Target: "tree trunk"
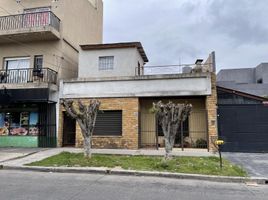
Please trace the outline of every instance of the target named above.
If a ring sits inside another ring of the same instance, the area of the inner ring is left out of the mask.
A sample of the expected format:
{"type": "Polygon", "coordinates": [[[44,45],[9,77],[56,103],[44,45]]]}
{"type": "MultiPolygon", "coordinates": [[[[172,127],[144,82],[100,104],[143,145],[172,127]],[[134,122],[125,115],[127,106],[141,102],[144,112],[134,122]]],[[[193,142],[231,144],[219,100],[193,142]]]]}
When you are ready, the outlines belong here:
{"type": "Polygon", "coordinates": [[[172,145],[170,143],[169,138],[166,138],[165,136],[165,152],[166,150],[165,156],[165,160],[167,160],[171,158],[173,156],[171,155],[172,149],[172,145]]]}
{"type": "Polygon", "coordinates": [[[87,158],[91,158],[91,137],[84,137],[84,156],[87,158]]]}

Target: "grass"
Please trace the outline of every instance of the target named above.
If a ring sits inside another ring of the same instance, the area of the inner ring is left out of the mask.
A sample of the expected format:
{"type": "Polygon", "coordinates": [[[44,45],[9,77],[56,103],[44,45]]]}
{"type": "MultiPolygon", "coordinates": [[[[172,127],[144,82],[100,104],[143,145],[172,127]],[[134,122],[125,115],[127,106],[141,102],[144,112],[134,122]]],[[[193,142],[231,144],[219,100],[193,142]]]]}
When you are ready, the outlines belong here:
{"type": "Polygon", "coordinates": [[[84,158],[83,153],[75,153],[63,152],[59,154],[40,161],[27,164],[29,166],[34,166],[57,167],[63,166],[72,167],[105,167],[112,168],[119,167],[123,169],[133,170],[154,171],[167,172],[184,173],[199,174],[212,175],[231,176],[235,176],[246,177],[247,173],[243,169],[238,166],[231,164],[228,160],[223,160],[223,169],[220,169],[219,164],[219,157],[176,157],[168,161],[164,162],[163,157],[149,156],[130,156],[110,155],[106,155],[94,154],[91,159],[84,158]]]}

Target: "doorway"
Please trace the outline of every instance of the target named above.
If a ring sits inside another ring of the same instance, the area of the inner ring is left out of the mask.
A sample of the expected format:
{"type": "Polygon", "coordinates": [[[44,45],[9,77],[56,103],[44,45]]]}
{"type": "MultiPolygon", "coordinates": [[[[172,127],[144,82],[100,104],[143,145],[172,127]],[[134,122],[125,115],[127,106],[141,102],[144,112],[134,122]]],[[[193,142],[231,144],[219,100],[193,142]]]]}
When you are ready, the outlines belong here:
{"type": "Polygon", "coordinates": [[[64,147],[69,146],[75,146],[75,142],[76,128],[76,120],[72,118],[65,112],[63,114],[63,144],[62,146],[64,147]]]}

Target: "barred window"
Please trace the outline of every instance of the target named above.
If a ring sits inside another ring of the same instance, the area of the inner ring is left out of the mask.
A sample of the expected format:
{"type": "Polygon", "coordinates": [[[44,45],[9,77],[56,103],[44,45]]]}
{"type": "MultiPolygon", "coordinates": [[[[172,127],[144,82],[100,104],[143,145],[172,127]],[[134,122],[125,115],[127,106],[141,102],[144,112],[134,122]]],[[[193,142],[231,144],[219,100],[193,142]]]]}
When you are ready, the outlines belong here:
{"type": "Polygon", "coordinates": [[[106,56],[102,57],[99,57],[99,70],[112,70],[114,66],[114,56],[106,56]]]}

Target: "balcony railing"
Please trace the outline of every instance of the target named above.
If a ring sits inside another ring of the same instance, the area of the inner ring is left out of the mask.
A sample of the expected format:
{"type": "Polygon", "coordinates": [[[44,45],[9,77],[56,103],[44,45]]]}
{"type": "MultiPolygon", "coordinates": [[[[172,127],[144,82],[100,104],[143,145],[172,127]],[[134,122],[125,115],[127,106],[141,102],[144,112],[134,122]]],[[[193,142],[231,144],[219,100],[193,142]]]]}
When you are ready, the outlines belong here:
{"type": "Polygon", "coordinates": [[[60,30],[60,20],[54,13],[50,11],[45,11],[47,12],[41,12],[22,14],[16,15],[12,15],[0,17],[0,31],[3,30],[14,30],[32,28],[38,27],[51,26],[54,28],[58,31],[60,30]]]}
{"type": "Polygon", "coordinates": [[[180,74],[189,73],[204,72],[211,71],[211,64],[207,63],[209,64],[191,64],[173,65],[168,65],[152,66],[136,67],[135,72],[136,76],[147,75],[154,75],[173,74],[180,74]]]}
{"type": "Polygon", "coordinates": [[[14,84],[35,83],[39,83],[41,82],[44,83],[49,83],[56,84],[57,82],[57,72],[51,69],[47,68],[38,69],[34,68],[27,68],[23,69],[14,69],[4,70],[0,70],[0,85],[1,83],[14,84]]]}

